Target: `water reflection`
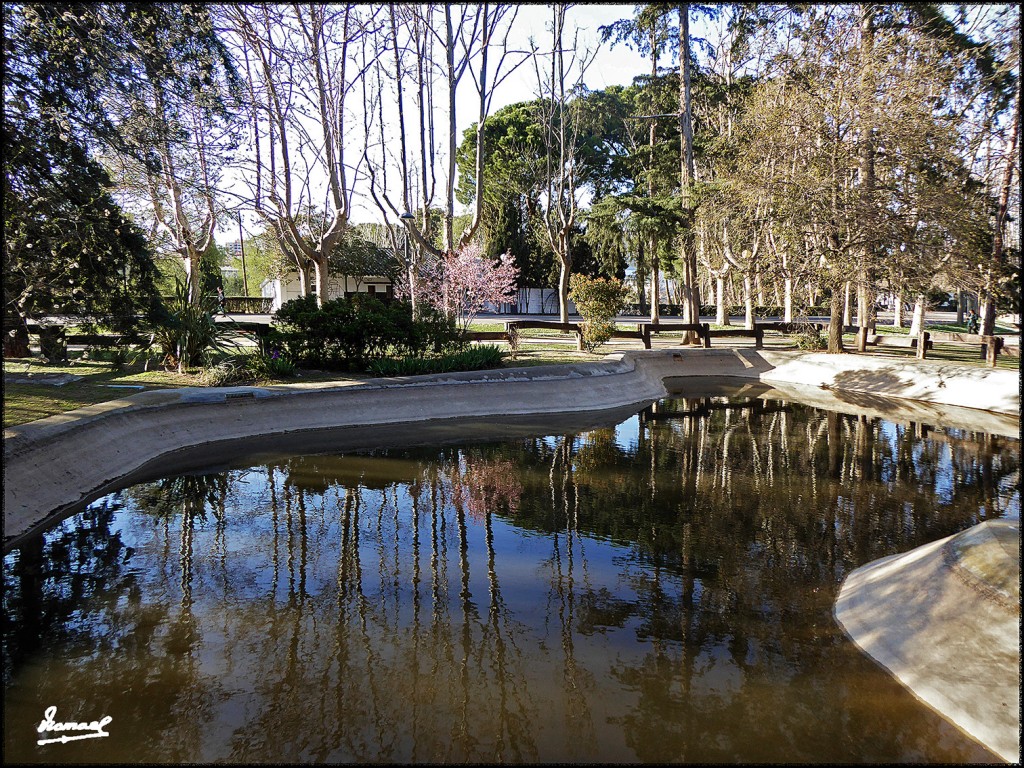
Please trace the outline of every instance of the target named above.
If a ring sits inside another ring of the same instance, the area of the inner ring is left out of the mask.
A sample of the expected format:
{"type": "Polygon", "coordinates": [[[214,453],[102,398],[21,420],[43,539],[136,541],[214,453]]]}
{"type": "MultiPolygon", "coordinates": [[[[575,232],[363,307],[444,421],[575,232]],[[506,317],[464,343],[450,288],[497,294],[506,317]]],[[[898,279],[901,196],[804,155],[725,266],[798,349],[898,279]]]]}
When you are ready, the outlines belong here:
{"type": "Polygon", "coordinates": [[[922,706],[846,641],[830,614],[836,590],[846,572],[870,560],[949,535],[985,519],[1019,513],[1019,443],[1007,438],[841,415],[782,401],[716,398],[665,400],[621,424],[598,430],[488,444],[329,456],[290,456],[256,467],[172,478],[115,493],[6,556],[4,598],[5,755],[12,761],[202,762],[459,762],[613,761],[706,762],[989,761],[991,756],[922,706]],[[35,728],[50,704],[64,721],[113,716],[109,738],[38,747],[35,728]]]}

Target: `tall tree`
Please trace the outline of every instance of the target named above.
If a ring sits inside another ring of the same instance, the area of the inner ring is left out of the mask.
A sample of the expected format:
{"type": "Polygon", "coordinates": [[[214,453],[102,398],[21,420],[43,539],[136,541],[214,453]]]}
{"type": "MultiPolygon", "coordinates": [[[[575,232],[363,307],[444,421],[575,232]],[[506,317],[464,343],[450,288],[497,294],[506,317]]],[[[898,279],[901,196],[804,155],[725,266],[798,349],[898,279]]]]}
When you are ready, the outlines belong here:
{"type": "Polygon", "coordinates": [[[416,249],[410,267],[413,301],[415,297],[416,272],[422,257],[436,260],[469,244],[480,225],[483,207],[485,142],[477,140],[474,173],[479,182],[464,228],[456,233],[456,169],[459,138],[457,105],[465,84],[472,80],[478,117],[476,131],[481,137],[491,110],[494,91],[526,58],[509,48],[509,34],[519,9],[512,4],[486,3],[478,5],[445,4],[442,11],[433,5],[409,7],[390,6],[390,37],[374,56],[380,84],[389,79],[394,83],[397,113],[393,122],[386,119],[381,87],[367,98],[374,100],[378,154],[366,157],[372,197],[387,221],[392,221],[394,244],[399,245],[398,226],[416,249]],[[445,160],[444,195],[439,234],[433,228],[438,156],[445,160]],[[418,110],[419,128],[417,139],[408,128],[404,95],[411,82],[418,110]],[[435,83],[445,89],[447,97],[446,126],[435,123],[435,83]],[[411,215],[415,198],[419,197],[417,215],[411,215]],[[444,136],[443,147],[435,137],[444,136]],[[443,24],[436,18],[443,11],[443,24]],[[397,138],[397,153],[391,149],[397,138]]]}
{"type": "Polygon", "coordinates": [[[328,298],[331,254],[349,225],[356,176],[346,158],[346,149],[353,142],[348,105],[352,89],[364,73],[351,70],[354,50],[372,30],[378,11],[366,11],[353,4],[334,6],[296,4],[292,6],[231,6],[225,10],[240,41],[249,79],[249,117],[252,134],[252,173],[247,179],[255,212],[274,230],[281,248],[297,267],[303,293],[309,293],[311,274],[315,279],[318,305],[328,298]],[[320,228],[303,230],[305,211],[324,210],[320,228]]]}
{"type": "Polygon", "coordinates": [[[581,92],[584,74],[593,60],[594,52],[579,50],[576,38],[570,46],[565,39],[565,13],[570,6],[554,5],[552,9],[552,45],[550,53],[550,68],[545,71],[541,64],[542,54],[534,47],[534,62],[538,93],[539,116],[546,155],[544,171],[544,232],[559,264],[558,294],[560,321],[568,323],[569,280],[573,265],[573,238],[581,208],[582,172],[580,137],[583,126],[580,105],[572,96],[581,92]]]}
{"type": "Polygon", "coordinates": [[[108,107],[115,115],[121,130],[137,149],[135,153],[110,155],[106,158],[121,188],[122,196],[139,219],[150,222],[152,239],[182,261],[190,301],[198,302],[201,290],[200,261],[214,244],[213,236],[220,212],[221,175],[236,145],[237,129],[234,119],[242,86],[229,55],[216,33],[208,7],[166,2],[149,6],[126,6],[123,31],[133,43],[129,49],[129,61],[134,82],[130,99],[112,101],[108,107]]]}
{"type": "Polygon", "coordinates": [[[156,298],[152,257],[143,235],[120,213],[108,172],[95,161],[99,157],[130,157],[143,166],[155,160],[144,151],[151,145],[130,116],[139,99],[138,82],[142,60],[175,55],[178,65],[159,71],[166,88],[193,93],[206,84],[193,78],[206,67],[206,53],[217,46],[211,29],[199,22],[206,16],[203,8],[148,9],[121,3],[65,5],[23,4],[4,6],[5,73],[4,174],[4,275],[5,327],[12,331],[15,348],[27,344],[26,320],[40,313],[82,314],[87,318],[126,330],[142,322],[156,298]],[[145,21],[163,13],[187,14],[198,23],[175,24],[157,34],[145,21]]]}
{"type": "MultiPolygon", "coordinates": [[[[670,9],[664,4],[636,5],[634,18],[621,20],[601,29],[603,42],[623,43],[649,57],[651,62],[648,94],[654,95],[654,87],[659,77],[659,58],[662,53],[678,48],[678,32],[672,29],[670,9]]],[[[675,229],[649,225],[664,221],[670,221],[671,217],[644,217],[641,225],[645,235],[644,248],[647,257],[642,266],[638,261],[637,272],[650,272],[650,316],[652,324],[659,322],[661,273],[660,268],[661,256],[666,236],[671,240],[675,229]]],[[[648,200],[647,206],[653,205],[657,195],[664,194],[664,184],[657,171],[657,163],[660,119],[670,116],[662,113],[661,104],[654,98],[645,100],[648,114],[635,116],[646,129],[647,146],[641,173],[645,183],[634,192],[645,192],[648,200]]]]}

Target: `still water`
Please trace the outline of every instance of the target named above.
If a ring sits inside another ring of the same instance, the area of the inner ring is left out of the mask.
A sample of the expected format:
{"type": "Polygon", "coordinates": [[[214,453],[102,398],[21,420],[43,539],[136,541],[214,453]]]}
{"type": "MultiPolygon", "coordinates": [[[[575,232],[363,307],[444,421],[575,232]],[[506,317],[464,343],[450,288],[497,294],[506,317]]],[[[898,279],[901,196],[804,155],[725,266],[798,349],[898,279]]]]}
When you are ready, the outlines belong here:
{"type": "Polygon", "coordinates": [[[831,612],[843,576],[868,561],[950,535],[986,519],[1019,515],[1019,443],[1015,439],[827,412],[787,400],[705,397],[665,400],[619,423],[581,432],[334,455],[292,455],[206,474],[189,474],[131,487],[102,499],[6,556],[4,580],[4,748],[6,761],[91,762],[842,762],[988,762],[995,758],[921,704],[846,639],[831,612]],[[105,737],[38,745],[37,727],[50,706],[58,722],[110,719],[105,737]]]}

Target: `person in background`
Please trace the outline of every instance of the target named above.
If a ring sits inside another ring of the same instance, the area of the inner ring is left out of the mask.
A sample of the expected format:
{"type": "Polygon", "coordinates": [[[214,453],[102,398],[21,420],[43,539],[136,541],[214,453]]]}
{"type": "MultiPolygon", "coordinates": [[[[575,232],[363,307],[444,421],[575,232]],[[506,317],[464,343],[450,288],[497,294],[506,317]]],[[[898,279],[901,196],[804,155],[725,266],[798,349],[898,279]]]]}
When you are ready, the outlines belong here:
{"type": "Polygon", "coordinates": [[[979,319],[977,314],[973,308],[971,308],[968,313],[967,318],[967,329],[969,334],[977,334],[979,329],[979,319]]]}

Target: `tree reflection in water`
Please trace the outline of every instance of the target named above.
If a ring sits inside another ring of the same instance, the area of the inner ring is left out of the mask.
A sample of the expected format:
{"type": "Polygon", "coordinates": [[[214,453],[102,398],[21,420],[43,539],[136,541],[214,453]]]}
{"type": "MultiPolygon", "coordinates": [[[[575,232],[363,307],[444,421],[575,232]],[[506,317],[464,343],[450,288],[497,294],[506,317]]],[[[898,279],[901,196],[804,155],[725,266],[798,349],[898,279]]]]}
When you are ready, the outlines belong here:
{"type": "Polygon", "coordinates": [[[990,756],[922,706],[846,641],[830,615],[838,585],[851,568],[950,534],[986,519],[1019,512],[1019,443],[1005,438],[841,415],[783,401],[690,398],[661,402],[621,425],[585,432],[488,444],[333,456],[296,456],[255,468],[173,478],[115,493],[6,556],[4,597],[5,753],[10,760],[146,762],[465,761],[966,761],[990,756]],[[49,704],[66,720],[113,716],[110,738],[37,748],[35,728],[49,704]]]}

